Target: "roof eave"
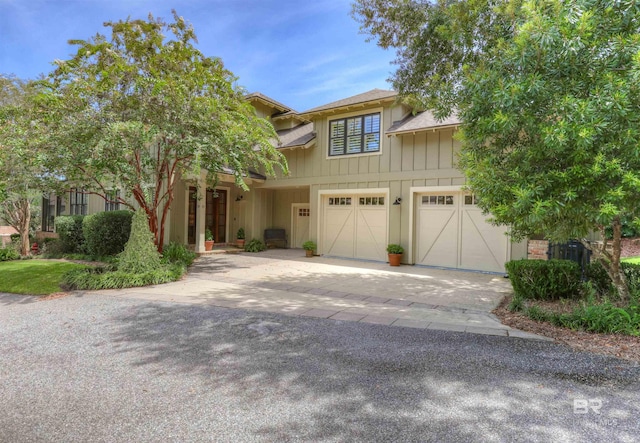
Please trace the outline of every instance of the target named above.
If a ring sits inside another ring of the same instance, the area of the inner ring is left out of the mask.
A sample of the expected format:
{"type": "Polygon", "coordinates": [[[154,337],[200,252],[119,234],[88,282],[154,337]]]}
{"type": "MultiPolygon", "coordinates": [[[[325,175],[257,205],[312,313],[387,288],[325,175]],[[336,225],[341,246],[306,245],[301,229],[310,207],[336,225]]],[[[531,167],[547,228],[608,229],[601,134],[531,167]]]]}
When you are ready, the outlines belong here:
{"type": "Polygon", "coordinates": [[[306,149],[310,148],[316,144],[316,142],[315,138],[304,144],[295,145],[278,147],[277,149],[280,150],[299,149],[297,148],[306,149]]]}
{"type": "Polygon", "coordinates": [[[316,111],[304,112],[297,114],[302,118],[307,118],[310,120],[316,117],[323,115],[329,115],[333,114],[346,112],[353,111],[376,105],[380,105],[395,102],[398,97],[395,96],[379,99],[369,101],[332,108],[324,109],[316,111]]]}
{"type": "Polygon", "coordinates": [[[444,125],[438,126],[434,126],[423,128],[419,128],[411,129],[396,131],[388,132],[390,131],[384,132],[388,137],[401,135],[414,134],[418,133],[425,132],[447,129],[456,129],[460,126],[460,122],[455,124],[444,125]]]}

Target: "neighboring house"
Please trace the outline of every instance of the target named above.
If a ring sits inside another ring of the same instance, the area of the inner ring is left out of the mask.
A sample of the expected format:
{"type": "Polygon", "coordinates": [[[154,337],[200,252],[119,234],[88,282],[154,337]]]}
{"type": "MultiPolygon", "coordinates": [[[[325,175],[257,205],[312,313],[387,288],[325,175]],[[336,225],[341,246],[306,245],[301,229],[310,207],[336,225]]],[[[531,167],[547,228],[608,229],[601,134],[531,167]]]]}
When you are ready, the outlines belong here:
{"type": "MultiPolygon", "coordinates": [[[[204,173],[199,180],[179,181],[169,217],[167,241],[192,244],[196,251],[204,251],[204,232],[207,227],[213,231],[216,243],[233,243],[238,228],[244,227],[248,239],[261,238],[266,228],[285,228],[289,247],[300,247],[305,240],[314,239],[318,245],[317,253],[330,256],[386,261],[386,244],[399,243],[405,247],[404,263],[476,270],[503,272],[506,260],[527,257],[526,243],[512,244],[504,234],[507,229],[490,225],[476,205],[476,197],[461,191],[466,180],[455,164],[459,143],[453,136],[460,122],[455,116],[439,122],[428,112],[412,113],[412,109],[397,101],[397,92],[376,89],[299,113],[259,92],[248,96],[259,115],[270,119],[279,135],[277,147],[287,158],[291,174],[268,179],[259,173],[253,173],[247,179],[250,190],[246,192],[235,186],[232,175],[222,173],[216,190],[205,190],[204,173]]],[[[50,207],[48,214],[91,213],[106,209],[103,199],[94,195],[83,201],[73,191],[62,199],[53,197],[48,200],[50,207]]]]}
{"type": "Polygon", "coordinates": [[[18,234],[18,231],[13,228],[14,227],[8,226],[0,226],[0,247],[5,247],[5,246],[10,244],[11,240],[10,236],[14,234],[18,234]]]}

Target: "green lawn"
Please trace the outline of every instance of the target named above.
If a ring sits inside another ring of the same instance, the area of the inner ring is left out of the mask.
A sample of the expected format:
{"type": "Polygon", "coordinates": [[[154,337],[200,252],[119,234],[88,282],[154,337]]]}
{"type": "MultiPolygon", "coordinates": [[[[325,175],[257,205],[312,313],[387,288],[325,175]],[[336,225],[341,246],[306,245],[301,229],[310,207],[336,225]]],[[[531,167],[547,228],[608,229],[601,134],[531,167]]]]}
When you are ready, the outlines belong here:
{"type": "Polygon", "coordinates": [[[47,260],[34,259],[32,260],[21,260],[0,262],[0,292],[23,294],[44,295],[62,291],[59,285],[62,275],[68,271],[73,269],[86,267],[85,266],[67,262],[47,260]]]}
{"type": "Polygon", "coordinates": [[[636,264],[640,264],[640,257],[629,257],[621,260],[621,261],[636,264]]]}

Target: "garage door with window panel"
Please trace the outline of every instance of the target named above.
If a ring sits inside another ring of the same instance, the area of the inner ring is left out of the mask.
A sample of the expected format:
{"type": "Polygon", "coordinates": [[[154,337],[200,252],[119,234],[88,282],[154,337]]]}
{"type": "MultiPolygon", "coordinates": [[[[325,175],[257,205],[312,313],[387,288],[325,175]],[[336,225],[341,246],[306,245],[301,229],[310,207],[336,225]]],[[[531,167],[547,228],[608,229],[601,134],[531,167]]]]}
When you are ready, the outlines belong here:
{"type": "Polygon", "coordinates": [[[416,264],[485,271],[504,272],[504,264],[508,259],[509,240],[505,234],[506,228],[502,226],[494,226],[486,221],[486,217],[478,207],[476,196],[456,192],[417,194],[416,205],[416,235],[415,260],[416,264]]]}
{"type": "Polygon", "coordinates": [[[388,236],[387,227],[387,198],[382,195],[359,195],[332,196],[325,196],[323,201],[322,234],[322,254],[342,257],[357,258],[384,261],[386,257],[386,245],[388,236]]]}

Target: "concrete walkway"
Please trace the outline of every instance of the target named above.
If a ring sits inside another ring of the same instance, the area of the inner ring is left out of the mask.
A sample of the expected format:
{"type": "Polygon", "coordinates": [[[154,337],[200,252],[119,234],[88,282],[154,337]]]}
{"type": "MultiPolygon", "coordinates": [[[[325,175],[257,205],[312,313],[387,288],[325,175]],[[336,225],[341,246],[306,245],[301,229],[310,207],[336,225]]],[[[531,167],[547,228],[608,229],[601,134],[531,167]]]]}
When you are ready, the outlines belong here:
{"type": "Polygon", "coordinates": [[[305,258],[302,250],[291,249],[285,250],[279,249],[258,253],[218,254],[199,258],[182,281],[158,286],[99,292],[119,297],[208,305],[287,314],[292,315],[405,327],[442,330],[545,340],[546,338],[513,329],[502,324],[491,312],[505,295],[511,292],[510,282],[501,275],[436,269],[412,266],[391,267],[383,263],[321,257],[305,258]]]}

